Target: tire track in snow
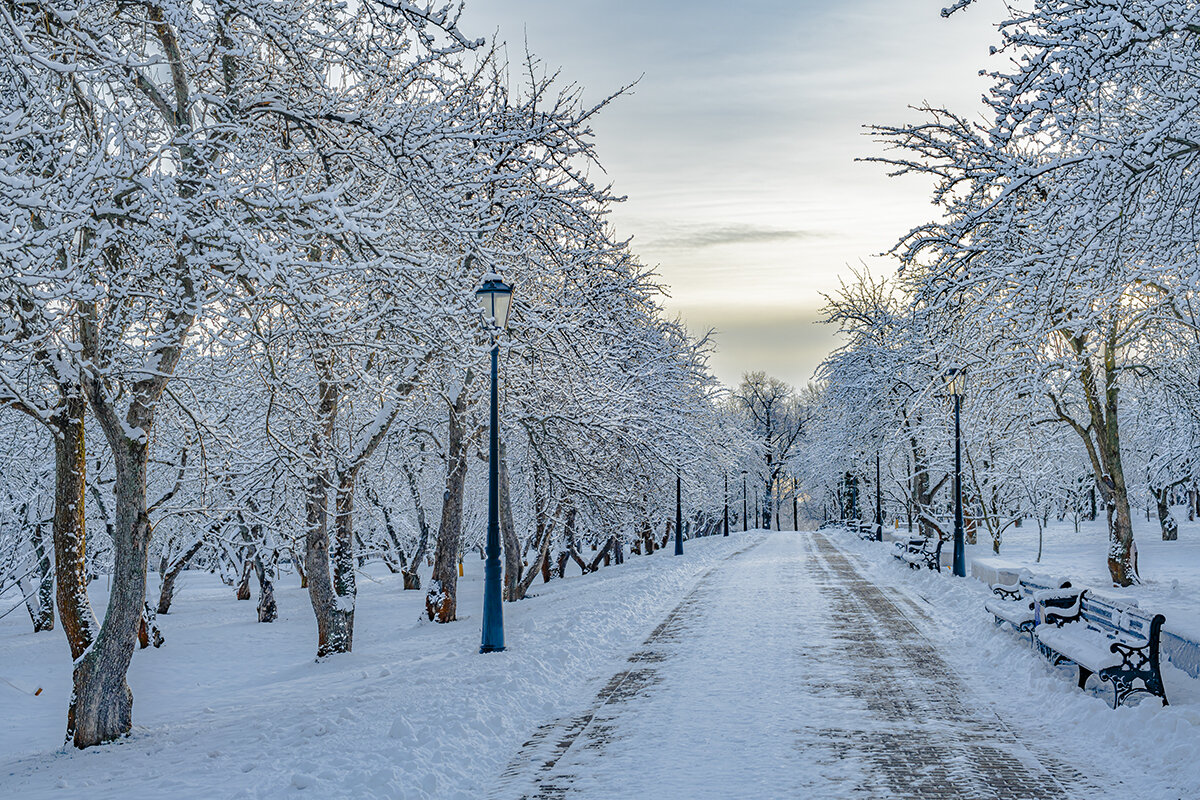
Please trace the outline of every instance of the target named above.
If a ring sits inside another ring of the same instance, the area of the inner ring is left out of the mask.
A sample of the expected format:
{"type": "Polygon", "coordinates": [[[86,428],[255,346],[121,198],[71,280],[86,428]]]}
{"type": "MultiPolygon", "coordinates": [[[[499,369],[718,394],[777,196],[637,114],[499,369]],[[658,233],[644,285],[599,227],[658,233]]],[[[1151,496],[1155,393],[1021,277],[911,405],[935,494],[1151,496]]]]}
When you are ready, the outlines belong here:
{"type": "Polygon", "coordinates": [[[805,741],[815,733],[834,761],[850,760],[867,767],[863,777],[849,791],[848,797],[882,797],[919,800],[948,797],[987,800],[1055,800],[1073,797],[1056,776],[1059,765],[1049,770],[991,708],[972,704],[969,692],[932,643],[907,615],[903,606],[929,620],[924,610],[898,592],[892,597],[858,571],[842,551],[821,534],[814,534],[814,576],[818,587],[841,612],[833,643],[847,667],[845,678],[814,685],[813,689],[849,696],[865,704],[870,713],[870,725],[797,731],[805,741]]]}
{"type": "Polygon", "coordinates": [[[524,745],[505,771],[490,796],[498,800],[562,800],[570,790],[574,777],[569,771],[556,769],[559,763],[574,746],[600,751],[610,738],[621,704],[631,701],[661,680],[658,669],[652,665],[664,661],[668,656],[663,647],[676,639],[685,623],[699,613],[699,602],[707,588],[707,580],[727,562],[759,546],[767,540],[763,538],[735,551],[702,573],[696,584],[643,642],[640,649],[627,658],[630,667],[612,676],[584,712],[569,718],[555,720],[540,727],[524,745]]]}

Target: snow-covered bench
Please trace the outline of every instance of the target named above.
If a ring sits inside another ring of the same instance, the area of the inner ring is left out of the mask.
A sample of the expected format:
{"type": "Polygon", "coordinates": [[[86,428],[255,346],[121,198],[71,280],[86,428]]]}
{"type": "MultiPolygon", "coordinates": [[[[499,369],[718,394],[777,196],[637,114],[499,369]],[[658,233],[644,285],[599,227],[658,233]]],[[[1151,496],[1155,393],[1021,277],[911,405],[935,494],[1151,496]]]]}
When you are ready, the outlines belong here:
{"type": "Polygon", "coordinates": [[[1035,637],[1038,650],[1055,663],[1074,663],[1078,669],[1078,684],[1081,689],[1093,674],[1114,687],[1114,709],[1129,696],[1141,692],[1159,697],[1165,707],[1167,702],[1160,669],[1159,652],[1161,628],[1165,621],[1163,614],[1150,614],[1138,608],[1136,602],[1100,597],[1087,590],[1050,590],[1035,592],[1035,637]]]}
{"type": "Polygon", "coordinates": [[[1034,594],[1041,591],[1070,588],[1070,581],[1042,575],[1032,575],[1024,574],[1019,577],[1017,582],[1012,584],[994,584],[990,587],[995,596],[987,601],[984,608],[992,614],[998,627],[1006,623],[1020,633],[1027,633],[1030,637],[1030,644],[1034,644],[1033,631],[1035,621],[1034,594]]]}
{"type": "Polygon", "coordinates": [[[856,523],[856,533],[860,539],[873,541],[876,540],[876,527],[874,523],[859,519],[856,523]]]}
{"type": "Polygon", "coordinates": [[[913,537],[905,541],[895,542],[896,550],[893,554],[896,559],[906,562],[912,568],[919,568],[923,566],[935,571],[940,570],[940,554],[942,546],[941,538],[936,539],[936,545],[931,549],[929,544],[935,540],[922,537],[913,537]]]}

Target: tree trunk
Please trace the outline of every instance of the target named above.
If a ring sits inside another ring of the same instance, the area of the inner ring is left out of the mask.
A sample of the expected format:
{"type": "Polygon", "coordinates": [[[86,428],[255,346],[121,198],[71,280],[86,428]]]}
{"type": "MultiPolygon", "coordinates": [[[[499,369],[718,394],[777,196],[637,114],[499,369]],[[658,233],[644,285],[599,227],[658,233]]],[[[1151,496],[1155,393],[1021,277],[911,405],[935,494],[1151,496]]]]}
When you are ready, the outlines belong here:
{"type": "Polygon", "coordinates": [[[175,590],[175,583],[178,576],[204,544],[203,538],[199,538],[184,553],[171,564],[160,572],[160,594],[157,609],[158,614],[168,614],[175,590]]]}
{"type": "Polygon", "coordinates": [[[516,588],[515,599],[520,600],[525,598],[529,588],[537,576],[543,573],[543,569],[549,560],[550,543],[553,533],[553,521],[544,514],[538,514],[538,523],[540,530],[540,537],[538,545],[538,553],[534,563],[529,566],[516,588]]]}
{"type": "Polygon", "coordinates": [[[35,565],[36,589],[28,592],[22,584],[20,588],[26,599],[27,610],[30,614],[34,632],[51,631],[54,627],[54,574],[45,540],[44,522],[40,521],[31,526],[31,546],[36,560],[35,565]]]}
{"type": "MultiPolygon", "coordinates": [[[[62,412],[54,418],[51,428],[54,434],[56,483],[52,534],[55,557],[55,585],[59,617],[70,648],[73,661],[77,661],[93,643],[98,627],[87,593],[85,526],[86,460],[84,432],[85,400],[81,397],[64,398],[62,412]]],[[[68,716],[68,738],[74,729],[72,716],[68,716]]],[[[73,702],[69,714],[73,714],[73,702]]]]}
{"type": "Polygon", "coordinates": [[[510,489],[510,477],[504,438],[500,439],[498,447],[499,463],[498,467],[500,528],[503,546],[504,569],[502,597],[508,601],[516,600],[517,588],[522,575],[521,544],[515,528],[510,489]]]}
{"type": "Polygon", "coordinates": [[[1176,541],[1178,537],[1178,524],[1171,513],[1170,508],[1170,489],[1166,487],[1155,488],[1151,486],[1151,491],[1154,497],[1163,541],[1176,541]]]}
{"type": "Polygon", "coordinates": [[[304,573],[311,602],[317,622],[318,632],[317,658],[323,658],[331,654],[348,652],[350,643],[346,616],[339,607],[332,579],[331,568],[328,503],[328,477],[326,471],[314,468],[308,478],[306,505],[306,545],[304,573]]]}
{"type": "Polygon", "coordinates": [[[161,647],[165,640],[157,626],[154,611],[147,602],[143,602],[143,612],[139,626],[138,635],[139,649],[147,649],[152,643],[155,648],[161,647]]]}
{"type": "Polygon", "coordinates": [[[333,581],[338,611],[341,616],[344,639],[344,652],[350,652],[352,648],[357,591],[356,587],[353,522],[354,518],[354,495],[357,473],[355,467],[340,476],[335,501],[335,539],[333,557],[333,581]]]}
{"type": "Polygon", "coordinates": [[[585,572],[593,572],[597,571],[602,561],[606,567],[610,562],[610,554],[615,542],[615,537],[610,536],[604,545],[595,556],[585,572]]]}
{"type": "Polygon", "coordinates": [[[930,481],[926,456],[915,436],[910,435],[910,446],[913,457],[912,493],[917,517],[919,534],[926,538],[931,538],[938,533],[928,520],[933,493],[930,488],[930,481]]]}
{"type": "Polygon", "coordinates": [[[419,537],[418,546],[407,568],[403,573],[404,590],[420,590],[421,584],[418,569],[426,556],[430,534],[430,529],[426,518],[424,506],[420,495],[418,482],[415,473],[406,462],[402,467],[407,483],[418,523],[419,537]]]}
{"type": "Polygon", "coordinates": [[[146,506],[146,480],[148,457],[146,438],[129,439],[122,430],[114,431],[106,428],[116,467],[116,518],[113,530],[114,557],[111,593],[104,621],[91,649],[75,663],[72,709],[68,714],[68,725],[76,746],[82,748],[113,740],[127,733],[132,725],[132,695],[126,677],[142,620],[147,572],[147,559],[151,528],[146,506]]]}
{"type": "Polygon", "coordinates": [[[251,573],[253,568],[252,558],[247,554],[242,563],[238,582],[236,587],[235,596],[238,601],[245,601],[251,599],[252,594],[250,588],[251,573]]]}
{"type": "Polygon", "coordinates": [[[271,623],[277,620],[277,604],[274,596],[272,575],[274,562],[269,570],[260,555],[256,552],[254,560],[255,569],[260,587],[260,598],[257,607],[259,623],[271,623]]]}
{"type": "MultiPolygon", "coordinates": [[[[643,546],[647,555],[653,554],[655,548],[652,524],[649,516],[643,516],[640,524],[639,535],[643,546]]],[[[637,539],[635,539],[635,546],[637,543],[637,539]]]]}
{"type": "Polygon", "coordinates": [[[459,555],[464,494],[468,463],[468,438],[466,434],[468,392],[472,374],[470,370],[448,415],[447,466],[446,487],[435,549],[433,573],[426,598],[426,612],[429,619],[441,623],[447,623],[456,620],[457,563],[459,555]]]}
{"type": "Polygon", "coordinates": [[[1119,386],[1116,361],[1118,333],[1116,324],[1113,320],[1108,325],[1098,354],[1103,364],[1099,378],[1087,348],[1087,334],[1062,335],[1073,350],[1080,367],[1079,380],[1088,409],[1090,423],[1086,426],[1071,418],[1055,401],[1057,414],[1072,426],[1083,440],[1093,467],[1097,490],[1106,507],[1109,532],[1108,564],[1113,582],[1120,586],[1128,586],[1139,581],[1131,557],[1133,542],[1132,517],[1120,448],[1118,408],[1119,386]]]}
{"type": "Polygon", "coordinates": [[[328,507],[331,477],[327,461],[327,443],[331,437],[338,408],[339,391],[334,381],[328,378],[328,365],[321,361],[316,369],[327,376],[319,381],[317,414],[318,428],[312,433],[309,454],[310,462],[306,490],[306,527],[304,575],[318,628],[317,659],[333,654],[349,652],[352,644],[353,606],[346,608],[342,605],[335,589],[332,573],[328,507]]]}

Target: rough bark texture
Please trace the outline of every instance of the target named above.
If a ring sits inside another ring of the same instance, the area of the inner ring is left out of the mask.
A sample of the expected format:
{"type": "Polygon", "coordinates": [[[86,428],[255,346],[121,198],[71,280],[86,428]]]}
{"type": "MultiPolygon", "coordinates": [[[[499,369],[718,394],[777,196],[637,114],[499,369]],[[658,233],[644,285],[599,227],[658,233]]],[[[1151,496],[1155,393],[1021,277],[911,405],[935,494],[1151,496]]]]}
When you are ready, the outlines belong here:
{"type": "Polygon", "coordinates": [[[312,433],[309,456],[311,461],[306,490],[306,529],[304,575],[318,627],[317,657],[322,658],[331,654],[349,652],[351,648],[353,606],[348,609],[341,604],[335,591],[331,568],[328,503],[332,478],[327,462],[326,443],[331,436],[338,405],[339,393],[334,381],[325,379],[318,386],[318,429],[312,433]]]}
{"type": "Polygon", "coordinates": [[[120,430],[110,437],[116,468],[116,520],[114,526],[114,563],[110,598],[103,623],[91,649],[75,663],[72,708],[68,715],[75,745],[81,748],[110,741],[127,733],[132,725],[132,693],[126,681],[126,676],[141,625],[147,573],[147,556],[151,527],[145,504],[145,490],[148,455],[144,440],[131,440],[120,430]]]}
{"type": "Polygon", "coordinates": [[[344,649],[339,652],[350,652],[352,646],[356,597],[356,583],[354,569],[354,536],[353,532],[354,494],[356,474],[352,472],[343,476],[339,479],[335,502],[335,537],[333,560],[333,583],[336,596],[337,612],[341,619],[341,631],[344,649]]]}
{"type": "Polygon", "coordinates": [[[639,539],[647,554],[652,554],[656,548],[656,544],[654,540],[652,524],[649,515],[642,517],[639,529],[639,538],[635,540],[635,547],[639,539]]]}
{"type": "Polygon", "coordinates": [[[53,630],[55,618],[54,611],[54,573],[45,539],[44,522],[39,522],[30,527],[31,539],[30,543],[36,560],[34,574],[36,589],[30,591],[22,584],[21,588],[26,597],[26,604],[32,621],[34,633],[53,630]]]}
{"type": "Polygon", "coordinates": [[[515,528],[511,499],[509,474],[505,443],[502,438],[499,443],[499,463],[498,468],[500,527],[502,539],[504,564],[502,597],[507,601],[515,601],[522,572],[521,551],[521,544],[515,528]]]}
{"type": "Polygon", "coordinates": [[[242,564],[238,581],[236,585],[235,596],[237,601],[246,601],[251,599],[252,594],[250,588],[250,583],[253,566],[251,558],[246,557],[242,564]]]}
{"type": "Polygon", "coordinates": [[[1080,423],[1061,406],[1057,398],[1051,396],[1058,416],[1072,427],[1082,439],[1093,467],[1097,491],[1106,509],[1109,533],[1108,565],[1113,582],[1120,586],[1130,586],[1138,580],[1131,554],[1133,543],[1132,517],[1120,448],[1120,433],[1118,416],[1119,390],[1117,363],[1118,328],[1114,320],[1108,326],[1098,349],[1098,363],[1094,363],[1088,349],[1088,333],[1062,335],[1074,354],[1079,368],[1078,377],[1088,412],[1087,424],[1080,423]]]}
{"type": "Polygon", "coordinates": [[[530,587],[538,575],[542,574],[544,566],[549,562],[550,543],[553,535],[553,523],[551,519],[539,514],[538,526],[539,530],[538,549],[537,556],[534,561],[527,569],[516,587],[515,594],[515,600],[524,599],[530,587]]]}
{"type": "MultiPolygon", "coordinates": [[[[77,661],[94,641],[98,627],[87,593],[85,530],[86,457],[83,420],[85,404],[81,396],[66,399],[62,412],[54,419],[55,447],[55,498],[52,534],[55,557],[55,585],[59,617],[70,648],[72,659],[77,661]]],[[[74,731],[73,706],[69,712],[68,729],[74,731]]]]}
{"type": "Polygon", "coordinates": [[[1170,496],[1170,489],[1166,487],[1158,488],[1151,487],[1155,499],[1162,537],[1162,541],[1176,541],[1178,537],[1178,524],[1171,513],[1169,504],[1170,496]]]}
{"type": "Polygon", "coordinates": [[[143,612],[138,632],[138,642],[141,649],[149,648],[152,643],[155,648],[161,647],[165,641],[164,637],[156,624],[155,612],[146,601],[143,605],[143,612]]]}
{"type": "Polygon", "coordinates": [[[426,612],[429,619],[442,624],[456,620],[457,568],[460,544],[463,500],[468,463],[468,437],[466,432],[469,388],[473,374],[468,370],[467,378],[449,409],[447,447],[447,477],[441,517],[436,540],[433,571],[426,597],[426,612]]]}
{"type": "Polygon", "coordinates": [[[161,585],[157,610],[158,614],[168,614],[175,590],[175,583],[179,575],[204,544],[203,539],[197,539],[191,546],[172,563],[160,572],[161,585]]]}
{"type": "Polygon", "coordinates": [[[257,606],[258,618],[259,623],[271,623],[277,619],[277,604],[274,596],[272,575],[277,559],[277,553],[272,559],[272,563],[269,568],[264,562],[260,553],[256,551],[254,559],[254,564],[260,588],[260,598],[257,606]]]}
{"type": "Polygon", "coordinates": [[[404,590],[419,590],[421,586],[418,569],[426,556],[430,535],[430,531],[420,493],[416,475],[408,464],[403,464],[402,469],[405,475],[418,522],[419,536],[418,546],[409,564],[409,568],[403,572],[404,590]]]}

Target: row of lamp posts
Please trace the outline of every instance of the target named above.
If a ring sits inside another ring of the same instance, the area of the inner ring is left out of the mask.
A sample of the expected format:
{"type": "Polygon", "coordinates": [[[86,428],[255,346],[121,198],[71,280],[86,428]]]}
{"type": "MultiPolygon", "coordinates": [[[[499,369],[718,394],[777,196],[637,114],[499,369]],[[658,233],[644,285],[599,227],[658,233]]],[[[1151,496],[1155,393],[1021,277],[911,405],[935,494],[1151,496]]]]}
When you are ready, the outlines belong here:
{"type": "MultiPolygon", "coordinates": [[[[499,336],[506,329],[511,305],[512,287],[496,275],[487,275],[476,293],[476,297],[490,325],[491,349],[488,515],[484,573],[484,604],[480,653],[502,652],[505,648],[504,643],[501,577],[498,471],[499,412],[498,403],[498,370],[499,336]]],[[[681,488],[681,475],[677,466],[676,484],[675,555],[683,555],[681,488]]],[[[724,478],[725,496],[723,535],[729,536],[728,479],[727,473],[724,478]]],[[[746,529],[747,514],[746,479],[747,471],[743,470],[743,530],[746,529]]]]}
{"type": "MultiPolygon", "coordinates": [[[[488,523],[486,549],[484,600],[481,653],[504,651],[503,618],[501,584],[498,478],[498,368],[499,336],[506,328],[511,305],[512,287],[497,276],[488,274],[475,295],[490,323],[491,345],[488,523]]],[[[961,407],[963,372],[960,368],[951,368],[946,374],[949,393],[953,401],[955,436],[953,560],[952,571],[955,576],[965,577],[965,552],[961,476],[961,407]]],[[[677,466],[676,488],[675,555],[683,555],[681,489],[681,475],[677,466]]],[[[880,456],[876,453],[876,488],[875,533],[877,539],[882,540],[882,512],[880,456]]],[[[747,471],[742,469],[743,485],[743,532],[747,529],[748,520],[747,471]]],[[[728,494],[728,474],[724,478],[724,509],[723,532],[726,537],[729,533],[728,494]]],[[[797,503],[793,497],[793,514],[795,519],[797,503]]],[[[756,495],[756,525],[759,511],[756,495]]]]}

